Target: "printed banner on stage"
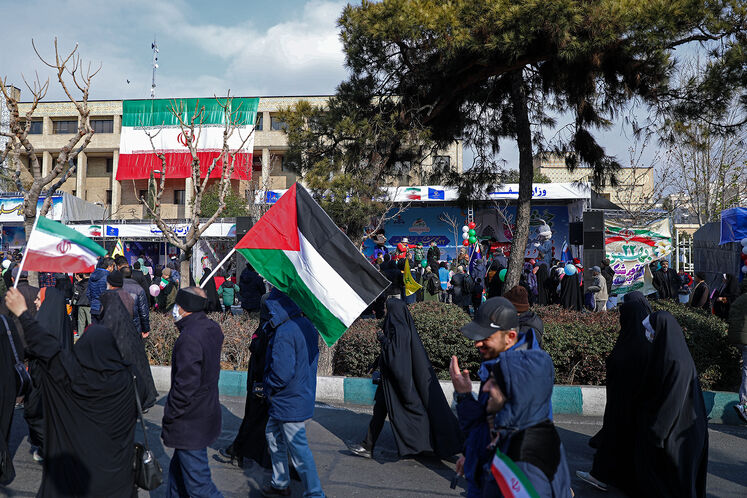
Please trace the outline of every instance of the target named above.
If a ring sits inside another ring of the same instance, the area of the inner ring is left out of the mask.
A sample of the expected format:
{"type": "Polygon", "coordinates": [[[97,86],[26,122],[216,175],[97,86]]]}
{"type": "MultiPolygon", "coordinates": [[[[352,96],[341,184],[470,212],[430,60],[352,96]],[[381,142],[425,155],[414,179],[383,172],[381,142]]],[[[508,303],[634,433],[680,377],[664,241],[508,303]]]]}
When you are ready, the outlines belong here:
{"type": "Polygon", "coordinates": [[[668,220],[663,219],[642,227],[631,227],[614,224],[608,221],[605,227],[605,242],[606,256],[615,272],[611,292],[619,296],[635,290],[640,290],[644,292],[653,288],[651,284],[651,273],[648,268],[651,263],[665,258],[672,252],[671,237],[668,220]]]}
{"type": "MultiPolygon", "coordinates": [[[[18,196],[12,197],[0,197],[0,222],[24,222],[22,210],[23,210],[23,197],[18,196]]],[[[54,195],[52,198],[52,205],[46,217],[50,219],[60,220],[62,215],[62,209],[63,197],[60,195],[54,195]]],[[[41,210],[44,200],[44,196],[38,200],[37,207],[37,212],[41,210]]]]}

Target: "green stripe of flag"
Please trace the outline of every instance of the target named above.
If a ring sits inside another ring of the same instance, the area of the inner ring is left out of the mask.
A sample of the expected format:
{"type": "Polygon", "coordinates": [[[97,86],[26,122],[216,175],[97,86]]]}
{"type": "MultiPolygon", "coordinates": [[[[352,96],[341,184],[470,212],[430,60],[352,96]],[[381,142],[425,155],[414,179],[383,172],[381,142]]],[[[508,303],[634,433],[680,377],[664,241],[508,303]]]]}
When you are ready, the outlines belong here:
{"type": "MultiPolygon", "coordinates": [[[[204,98],[206,99],[186,98],[188,99],[123,100],[123,106],[122,127],[131,127],[178,126],[179,122],[172,112],[172,105],[177,109],[181,108],[185,122],[189,122],[197,106],[198,109],[204,107],[203,125],[223,124],[223,109],[220,105],[225,99],[204,98]]],[[[233,119],[239,126],[254,125],[258,107],[259,98],[233,98],[231,105],[233,119]]]]}
{"type": "Polygon", "coordinates": [[[528,495],[534,498],[541,498],[535,489],[531,482],[521,469],[515,463],[512,459],[498,450],[497,450],[495,456],[501,460],[514,474],[521,482],[528,495]]]}
{"type": "Polygon", "coordinates": [[[54,221],[40,215],[36,224],[36,229],[43,231],[51,235],[65,239],[80,246],[99,257],[106,255],[106,250],[89,238],[81,234],[75,230],[67,227],[58,222],[54,221]]]}
{"type": "Polygon", "coordinates": [[[332,346],[347,329],[344,323],[330,312],[328,308],[320,301],[316,297],[302,280],[293,264],[283,251],[270,249],[237,249],[256,270],[262,268],[266,269],[262,276],[274,286],[282,290],[303,310],[306,316],[315,326],[327,345],[332,346]]]}

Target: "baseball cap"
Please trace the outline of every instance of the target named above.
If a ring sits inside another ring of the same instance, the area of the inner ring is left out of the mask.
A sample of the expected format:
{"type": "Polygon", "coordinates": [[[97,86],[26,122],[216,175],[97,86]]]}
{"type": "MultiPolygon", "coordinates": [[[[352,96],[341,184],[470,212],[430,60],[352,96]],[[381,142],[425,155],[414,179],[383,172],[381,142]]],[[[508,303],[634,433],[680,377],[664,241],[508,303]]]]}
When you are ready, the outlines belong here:
{"type": "Polygon", "coordinates": [[[601,270],[599,266],[593,266],[591,269],[591,271],[596,272],[601,272],[601,270]]]}
{"type": "Polygon", "coordinates": [[[519,326],[517,310],[511,302],[503,297],[494,297],[485,301],[479,308],[472,321],[460,329],[461,333],[470,340],[477,341],[482,340],[490,336],[497,331],[502,330],[515,330],[519,326]]]}

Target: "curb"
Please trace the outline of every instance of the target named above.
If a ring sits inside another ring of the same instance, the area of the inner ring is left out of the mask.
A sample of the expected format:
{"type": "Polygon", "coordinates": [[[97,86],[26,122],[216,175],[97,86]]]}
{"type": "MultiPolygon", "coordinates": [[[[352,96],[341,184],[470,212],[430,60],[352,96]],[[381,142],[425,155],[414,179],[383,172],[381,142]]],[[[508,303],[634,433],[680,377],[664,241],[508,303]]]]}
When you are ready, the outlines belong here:
{"type": "MultiPolygon", "coordinates": [[[[603,417],[606,401],[606,388],[602,386],[555,385],[552,394],[553,414],[562,414],[603,417]]],[[[376,388],[368,378],[333,376],[317,376],[316,401],[366,405],[372,405],[376,388]]],[[[738,394],[733,392],[725,392],[703,391],[706,412],[710,423],[733,425],[744,425],[733,408],[738,402],[738,394]]],[[[246,396],[247,391],[246,387],[247,371],[221,370],[219,381],[219,394],[226,396],[246,396]]],[[[162,395],[169,391],[171,368],[167,366],[150,366],[156,388],[162,395]]],[[[453,399],[453,387],[450,381],[440,381],[441,387],[448,401],[453,399]]],[[[479,382],[473,382],[473,393],[479,389],[479,382]]]]}

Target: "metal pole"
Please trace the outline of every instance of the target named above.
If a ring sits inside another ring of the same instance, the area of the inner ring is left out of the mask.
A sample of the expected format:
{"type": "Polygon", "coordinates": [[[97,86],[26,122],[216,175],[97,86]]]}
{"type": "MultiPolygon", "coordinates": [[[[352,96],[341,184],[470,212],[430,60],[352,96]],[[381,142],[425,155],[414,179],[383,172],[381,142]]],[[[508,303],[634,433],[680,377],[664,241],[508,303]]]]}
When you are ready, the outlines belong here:
{"type": "Polygon", "coordinates": [[[204,288],[205,285],[217,272],[236,251],[235,246],[229,252],[211,273],[207,278],[203,278],[200,284],[200,288],[204,288]]]}

